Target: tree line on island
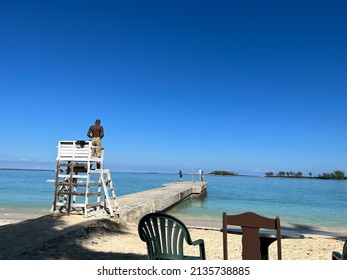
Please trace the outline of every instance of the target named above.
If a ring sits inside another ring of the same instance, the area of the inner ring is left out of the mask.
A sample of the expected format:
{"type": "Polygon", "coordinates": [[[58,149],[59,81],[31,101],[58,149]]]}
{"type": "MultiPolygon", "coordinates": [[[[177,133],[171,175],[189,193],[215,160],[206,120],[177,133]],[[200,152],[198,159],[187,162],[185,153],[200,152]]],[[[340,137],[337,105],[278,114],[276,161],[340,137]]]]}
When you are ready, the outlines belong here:
{"type": "Polygon", "coordinates": [[[308,176],[304,176],[302,172],[301,171],[295,172],[290,171],[290,172],[281,171],[277,173],[271,172],[266,172],[265,175],[267,177],[277,177],[296,178],[308,178],[327,179],[342,180],[347,179],[344,172],[340,170],[335,171],[330,173],[324,173],[320,174],[317,176],[313,176],[311,172],[310,171],[308,176]]]}
{"type": "MultiPolygon", "coordinates": [[[[347,179],[344,172],[340,170],[339,170],[329,173],[324,173],[320,174],[317,176],[313,176],[312,172],[309,172],[308,176],[304,176],[302,172],[301,171],[295,172],[290,171],[288,172],[282,171],[276,172],[278,173],[272,172],[267,172],[265,173],[265,177],[275,177],[296,178],[310,178],[323,179],[327,179],[342,180],[347,179]]],[[[240,176],[238,173],[230,171],[214,171],[210,173],[209,174],[209,175],[222,176],[240,176]]]]}
{"type": "Polygon", "coordinates": [[[222,176],[238,176],[238,174],[234,172],[226,171],[214,171],[210,173],[209,174],[209,175],[222,176]]]}

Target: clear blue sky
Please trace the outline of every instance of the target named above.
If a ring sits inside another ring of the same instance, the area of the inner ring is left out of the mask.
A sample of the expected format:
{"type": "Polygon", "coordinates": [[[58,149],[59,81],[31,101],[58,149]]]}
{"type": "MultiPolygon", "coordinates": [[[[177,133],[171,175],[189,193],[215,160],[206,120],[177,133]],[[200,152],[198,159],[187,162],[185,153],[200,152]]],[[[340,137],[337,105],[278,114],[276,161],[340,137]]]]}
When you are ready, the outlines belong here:
{"type": "Polygon", "coordinates": [[[0,167],[54,168],[58,141],[85,139],[88,128],[99,117],[104,128],[105,166],[113,171],[127,171],[190,172],[201,167],[204,171],[225,170],[246,174],[263,174],[269,171],[299,171],[316,174],[341,170],[347,173],[347,141],[346,116],[347,92],[347,1],[209,1],[199,0],[151,1],[112,0],[0,1],[0,69],[1,115],[0,167]]]}

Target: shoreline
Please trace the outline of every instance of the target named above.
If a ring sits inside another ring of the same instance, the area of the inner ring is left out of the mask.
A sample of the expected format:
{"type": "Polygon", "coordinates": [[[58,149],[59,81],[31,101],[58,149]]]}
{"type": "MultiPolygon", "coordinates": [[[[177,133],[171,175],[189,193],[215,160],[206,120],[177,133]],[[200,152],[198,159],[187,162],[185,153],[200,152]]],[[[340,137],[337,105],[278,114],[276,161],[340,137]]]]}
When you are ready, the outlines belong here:
{"type": "MultiPolygon", "coordinates": [[[[314,226],[306,224],[298,224],[284,223],[281,219],[281,226],[283,230],[287,231],[291,231],[303,234],[313,234],[326,236],[330,236],[338,238],[343,238],[347,239],[347,228],[338,228],[330,227],[314,226]]],[[[45,210],[44,212],[41,208],[36,210],[32,209],[23,211],[22,209],[14,210],[0,210],[0,226],[3,224],[19,222],[40,217],[51,214],[50,210],[45,210]]],[[[202,218],[186,215],[183,217],[178,216],[178,218],[184,222],[188,226],[206,228],[206,227],[217,228],[222,228],[222,216],[219,220],[215,218],[202,218]]],[[[176,216],[175,214],[171,214],[169,209],[166,213],[176,216]]]]}
{"type": "MultiPolygon", "coordinates": [[[[314,235],[335,238],[343,240],[347,240],[347,229],[328,228],[320,227],[315,227],[315,228],[305,225],[299,225],[295,226],[291,225],[281,224],[282,231],[300,233],[300,234],[314,236],[314,235]]],[[[50,216],[53,214],[48,211],[46,213],[38,212],[28,212],[24,213],[20,212],[13,212],[4,214],[0,213],[0,226],[11,224],[18,223],[30,220],[38,219],[42,218],[46,216],[50,216]]],[[[188,228],[192,228],[206,230],[219,230],[222,226],[222,220],[218,221],[213,219],[207,220],[203,219],[187,218],[180,218],[181,221],[185,223],[188,228]]],[[[80,215],[70,215],[73,216],[81,216],[82,221],[86,221],[95,219],[96,217],[84,218],[80,215]]],[[[62,215],[62,216],[70,217],[66,215],[62,215]]]]}

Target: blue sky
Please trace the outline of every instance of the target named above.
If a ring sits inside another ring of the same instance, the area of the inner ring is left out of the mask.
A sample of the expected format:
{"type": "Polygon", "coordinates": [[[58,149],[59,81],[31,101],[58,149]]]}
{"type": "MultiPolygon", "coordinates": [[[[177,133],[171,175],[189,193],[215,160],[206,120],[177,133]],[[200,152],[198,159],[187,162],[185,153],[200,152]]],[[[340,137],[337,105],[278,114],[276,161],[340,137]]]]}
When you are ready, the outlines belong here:
{"type": "Polygon", "coordinates": [[[347,1],[208,1],[199,0],[171,1],[64,1],[0,1],[0,66],[1,118],[0,167],[54,168],[58,141],[85,139],[88,128],[99,117],[104,128],[105,166],[113,171],[140,171],[177,172],[179,168],[186,172],[196,171],[199,167],[208,172],[215,170],[226,170],[246,174],[263,174],[269,171],[291,171],[316,174],[341,170],[347,173],[346,152],[347,137],[345,116],[347,100],[347,1]]]}

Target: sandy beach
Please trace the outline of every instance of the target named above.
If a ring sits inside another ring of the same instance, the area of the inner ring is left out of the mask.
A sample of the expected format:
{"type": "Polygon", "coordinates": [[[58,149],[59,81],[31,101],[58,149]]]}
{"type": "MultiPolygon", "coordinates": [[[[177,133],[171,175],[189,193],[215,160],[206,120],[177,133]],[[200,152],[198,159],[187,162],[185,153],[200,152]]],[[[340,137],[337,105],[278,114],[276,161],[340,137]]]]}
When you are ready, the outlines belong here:
{"type": "MultiPolygon", "coordinates": [[[[145,260],[146,256],[146,244],[139,239],[137,231],[137,223],[124,222],[118,219],[102,218],[84,218],[79,215],[61,216],[49,215],[17,222],[11,221],[0,221],[0,259],[17,260],[58,260],[62,259],[69,260],[145,260]]],[[[345,240],[333,236],[306,234],[304,239],[282,239],[282,254],[284,260],[331,260],[331,251],[341,251],[345,240]]],[[[218,228],[209,228],[196,226],[192,227],[188,226],[193,240],[203,238],[205,242],[207,260],[222,260],[222,234],[218,228]]],[[[240,236],[230,235],[229,239],[234,249],[230,253],[230,259],[241,259],[240,236]]],[[[270,259],[276,259],[276,245],[270,245],[270,259]]],[[[197,254],[199,249],[191,246],[186,250],[186,254],[197,254]]]]}

